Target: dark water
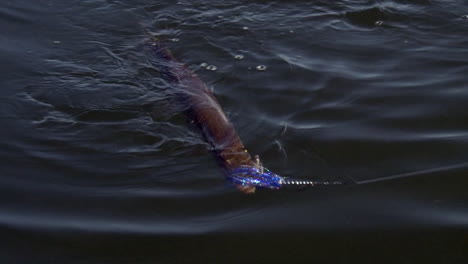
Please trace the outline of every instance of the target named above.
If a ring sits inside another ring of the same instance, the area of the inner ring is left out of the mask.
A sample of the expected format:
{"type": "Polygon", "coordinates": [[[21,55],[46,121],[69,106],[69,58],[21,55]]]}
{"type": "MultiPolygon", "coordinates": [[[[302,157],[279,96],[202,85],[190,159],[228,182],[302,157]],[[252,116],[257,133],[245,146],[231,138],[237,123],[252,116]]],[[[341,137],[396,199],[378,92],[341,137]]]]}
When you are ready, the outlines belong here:
{"type": "Polygon", "coordinates": [[[242,262],[347,263],[467,263],[468,249],[468,2],[432,0],[352,1],[193,1],[104,0],[72,1],[46,0],[26,1],[1,1],[0,8],[0,174],[0,263],[238,263],[242,262]],[[353,180],[361,183],[339,187],[302,190],[262,191],[250,196],[239,193],[226,183],[207,145],[197,132],[187,127],[182,108],[174,103],[174,92],[151,62],[151,55],[142,46],[149,33],[167,39],[174,55],[194,69],[213,90],[251,153],[259,153],[267,167],[282,175],[311,180],[353,180]],[[217,71],[206,70],[201,63],[217,66],[217,71]],[[258,65],[268,66],[265,71],[255,70],[258,65]]]}

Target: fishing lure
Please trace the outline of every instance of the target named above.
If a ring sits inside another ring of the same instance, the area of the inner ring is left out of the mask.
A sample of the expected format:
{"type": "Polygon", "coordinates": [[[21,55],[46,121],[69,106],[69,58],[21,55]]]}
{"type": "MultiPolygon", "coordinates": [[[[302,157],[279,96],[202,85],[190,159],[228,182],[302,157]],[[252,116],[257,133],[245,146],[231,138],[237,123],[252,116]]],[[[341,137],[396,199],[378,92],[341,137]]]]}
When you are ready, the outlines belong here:
{"type": "Polygon", "coordinates": [[[280,176],[272,172],[263,166],[260,161],[258,154],[255,157],[255,166],[247,166],[243,165],[228,172],[228,176],[227,177],[233,184],[241,186],[252,186],[264,188],[269,189],[279,189],[287,185],[306,186],[329,185],[340,185],[344,183],[336,181],[331,182],[323,181],[297,180],[286,177],[280,176]]]}

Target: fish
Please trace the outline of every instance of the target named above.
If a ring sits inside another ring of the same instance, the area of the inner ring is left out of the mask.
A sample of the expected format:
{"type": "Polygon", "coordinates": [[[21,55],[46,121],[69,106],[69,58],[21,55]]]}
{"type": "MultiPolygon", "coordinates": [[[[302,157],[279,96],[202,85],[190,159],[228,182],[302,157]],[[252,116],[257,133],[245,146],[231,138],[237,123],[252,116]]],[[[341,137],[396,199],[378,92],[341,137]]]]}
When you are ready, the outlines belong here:
{"type": "Polygon", "coordinates": [[[249,194],[255,193],[257,188],[274,189],[279,189],[285,185],[307,185],[311,186],[323,184],[332,184],[334,183],[292,180],[278,175],[269,170],[263,166],[258,155],[252,156],[247,149],[213,93],[201,79],[201,78],[183,63],[177,60],[164,42],[157,37],[152,37],[146,42],[152,54],[162,61],[158,66],[159,70],[163,73],[163,78],[173,86],[178,88],[181,92],[179,98],[181,102],[187,105],[187,116],[191,123],[195,124],[201,132],[204,138],[211,146],[216,158],[217,162],[224,172],[226,177],[239,191],[249,194]]]}

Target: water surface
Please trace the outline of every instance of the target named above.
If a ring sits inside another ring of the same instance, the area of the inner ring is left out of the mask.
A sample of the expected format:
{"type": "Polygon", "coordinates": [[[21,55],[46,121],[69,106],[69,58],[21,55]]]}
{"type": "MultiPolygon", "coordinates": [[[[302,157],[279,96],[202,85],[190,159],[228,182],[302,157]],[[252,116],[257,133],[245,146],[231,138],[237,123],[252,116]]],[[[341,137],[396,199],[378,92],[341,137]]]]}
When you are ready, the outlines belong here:
{"type": "Polygon", "coordinates": [[[197,261],[229,263],[274,261],[336,263],[384,262],[401,263],[462,263],[466,257],[468,214],[468,74],[468,5],[462,1],[416,0],[358,1],[126,1],[59,1],[55,0],[25,1],[5,1],[0,4],[0,125],[0,230],[4,243],[0,250],[1,263],[192,263],[197,261]],[[202,137],[187,125],[183,106],[176,104],[174,88],[164,80],[153,55],[143,48],[149,34],[165,39],[176,57],[190,67],[211,87],[251,153],[258,153],[267,167],[282,175],[311,180],[337,180],[360,183],[339,187],[301,190],[261,191],[251,197],[240,193],[227,183],[202,137]],[[206,70],[202,63],[217,66],[215,71],[206,70]],[[265,71],[256,70],[259,65],[267,66],[265,71]]]}

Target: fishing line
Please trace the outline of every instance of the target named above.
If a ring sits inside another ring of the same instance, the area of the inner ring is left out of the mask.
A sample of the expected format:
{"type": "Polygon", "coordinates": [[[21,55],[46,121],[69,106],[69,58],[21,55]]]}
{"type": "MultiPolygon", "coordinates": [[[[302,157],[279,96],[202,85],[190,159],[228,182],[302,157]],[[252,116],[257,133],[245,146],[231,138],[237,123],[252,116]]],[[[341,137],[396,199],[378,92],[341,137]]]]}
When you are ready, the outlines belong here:
{"type": "Polygon", "coordinates": [[[366,184],[379,182],[392,180],[405,178],[427,174],[431,174],[436,173],[445,172],[453,170],[465,169],[464,168],[468,169],[468,163],[459,163],[459,164],[444,166],[428,169],[405,173],[394,175],[384,177],[380,178],[367,180],[358,181],[354,180],[356,184],[366,184]]]}

